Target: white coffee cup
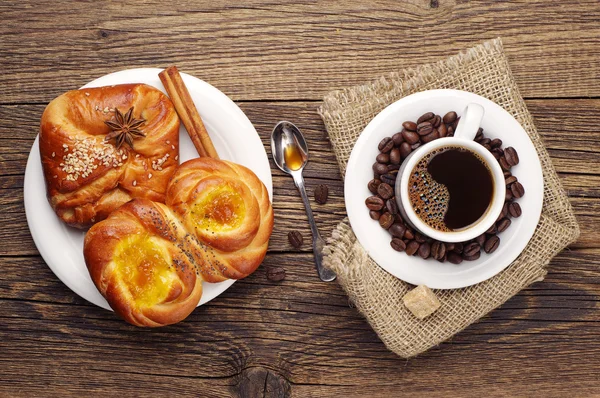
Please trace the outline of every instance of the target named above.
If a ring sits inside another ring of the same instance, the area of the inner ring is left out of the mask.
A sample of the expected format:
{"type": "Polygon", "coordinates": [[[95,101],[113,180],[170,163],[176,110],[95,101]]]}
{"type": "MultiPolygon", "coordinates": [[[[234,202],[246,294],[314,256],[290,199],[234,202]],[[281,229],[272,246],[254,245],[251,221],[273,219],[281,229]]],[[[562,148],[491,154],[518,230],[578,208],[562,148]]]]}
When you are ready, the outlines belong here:
{"type": "Polygon", "coordinates": [[[498,162],[488,150],[474,140],[484,114],[484,109],[480,104],[470,103],[464,110],[453,137],[443,137],[430,142],[413,151],[404,161],[398,173],[395,188],[396,200],[400,211],[405,220],[415,229],[425,235],[442,242],[461,242],[473,239],[487,231],[497,220],[504,206],[506,192],[504,174],[498,162]],[[437,149],[449,146],[463,148],[472,152],[482,159],[491,173],[493,181],[493,194],[492,199],[485,213],[475,222],[459,230],[451,231],[441,231],[433,228],[420,219],[410,202],[408,186],[411,172],[417,164],[424,156],[437,149]]]}

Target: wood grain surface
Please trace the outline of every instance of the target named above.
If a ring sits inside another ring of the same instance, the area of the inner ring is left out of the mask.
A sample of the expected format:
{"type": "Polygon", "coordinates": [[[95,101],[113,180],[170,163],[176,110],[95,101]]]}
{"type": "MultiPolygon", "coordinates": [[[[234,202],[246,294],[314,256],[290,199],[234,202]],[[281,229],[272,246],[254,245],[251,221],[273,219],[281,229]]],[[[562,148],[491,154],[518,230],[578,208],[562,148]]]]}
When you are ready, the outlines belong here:
{"type": "Polygon", "coordinates": [[[395,396],[592,396],[600,392],[600,129],[600,4],[596,1],[473,1],[433,0],[340,2],[310,1],[285,2],[261,0],[235,2],[203,1],[60,2],[43,0],[0,3],[0,19],[0,174],[0,396],[221,396],[264,397],[395,396]],[[104,74],[132,67],[163,67],[176,62],[181,70],[206,80],[233,98],[253,122],[270,156],[269,135],[277,120],[293,120],[307,136],[311,159],[305,173],[309,197],[318,184],[328,184],[331,193],[325,206],[311,201],[317,222],[325,237],[344,216],[343,185],[323,124],[316,111],[325,92],[372,79],[383,73],[436,60],[498,35],[502,37],[513,72],[570,198],[582,230],[581,239],[550,262],[546,280],[536,283],[449,341],[416,358],[404,361],[388,351],[337,284],[318,282],[309,243],[296,250],[287,241],[287,232],[297,229],[308,243],[310,234],[302,204],[291,179],[273,166],[275,228],[264,266],[179,324],[154,330],[138,329],[78,297],[57,279],[38,254],[29,232],[23,206],[23,173],[44,107],[52,98],[104,74]],[[284,267],[287,277],[281,282],[268,281],[265,270],[273,266],[284,267]]]}

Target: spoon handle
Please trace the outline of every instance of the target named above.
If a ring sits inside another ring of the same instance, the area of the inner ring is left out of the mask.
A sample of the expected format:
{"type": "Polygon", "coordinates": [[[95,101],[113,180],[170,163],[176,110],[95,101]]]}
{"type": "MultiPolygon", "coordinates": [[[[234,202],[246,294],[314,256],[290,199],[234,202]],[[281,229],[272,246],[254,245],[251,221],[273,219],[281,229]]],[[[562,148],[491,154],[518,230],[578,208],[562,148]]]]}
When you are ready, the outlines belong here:
{"type": "Polygon", "coordinates": [[[325,243],[320,234],[316,225],[305,188],[304,180],[301,171],[292,173],[295,184],[299,191],[304,204],[313,238],[313,250],[317,272],[321,280],[326,282],[333,281],[336,277],[335,273],[322,265],[323,253],[322,253],[325,243]]]}

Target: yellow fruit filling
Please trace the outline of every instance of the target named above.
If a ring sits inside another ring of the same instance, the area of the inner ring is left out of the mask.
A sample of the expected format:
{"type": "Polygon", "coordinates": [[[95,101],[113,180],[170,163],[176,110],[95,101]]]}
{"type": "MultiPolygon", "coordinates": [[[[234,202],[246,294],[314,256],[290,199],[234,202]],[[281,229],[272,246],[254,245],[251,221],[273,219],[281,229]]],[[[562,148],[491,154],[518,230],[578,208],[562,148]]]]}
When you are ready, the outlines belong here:
{"type": "Polygon", "coordinates": [[[146,234],[131,235],[119,243],[116,249],[114,260],[122,281],[125,283],[139,307],[149,307],[164,301],[169,292],[172,282],[175,278],[174,270],[170,266],[170,256],[166,249],[160,245],[158,240],[146,234]]]}
{"type": "Polygon", "coordinates": [[[194,225],[200,230],[204,232],[215,231],[226,232],[238,228],[244,220],[246,209],[245,203],[241,195],[231,185],[225,184],[213,189],[205,193],[195,202],[189,215],[194,225]]]}

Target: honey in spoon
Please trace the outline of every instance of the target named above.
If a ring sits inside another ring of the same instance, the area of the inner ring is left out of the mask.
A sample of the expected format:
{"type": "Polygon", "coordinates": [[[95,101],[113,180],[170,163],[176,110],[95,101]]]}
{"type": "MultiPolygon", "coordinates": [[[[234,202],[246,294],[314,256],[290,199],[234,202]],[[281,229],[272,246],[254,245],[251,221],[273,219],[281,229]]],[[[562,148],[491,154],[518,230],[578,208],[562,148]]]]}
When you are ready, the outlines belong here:
{"type": "Polygon", "coordinates": [[[291,144],[286,146],[284,150],[284,154],[285,162],[288,168],[293,171],[299,170],[303,166],[304,160],[301,152],[296,145],[291,144]]]}

